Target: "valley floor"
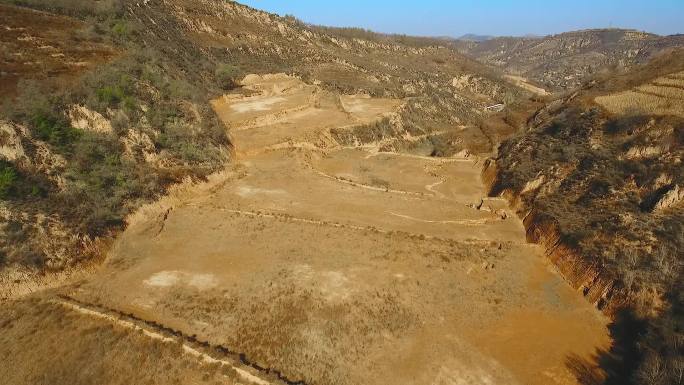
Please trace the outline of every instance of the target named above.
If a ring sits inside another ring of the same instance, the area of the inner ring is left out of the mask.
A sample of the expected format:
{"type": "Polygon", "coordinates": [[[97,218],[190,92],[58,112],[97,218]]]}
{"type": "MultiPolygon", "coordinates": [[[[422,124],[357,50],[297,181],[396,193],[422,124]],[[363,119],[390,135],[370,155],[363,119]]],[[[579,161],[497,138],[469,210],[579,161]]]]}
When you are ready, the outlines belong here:
{"type": "MultiPolygon", "coordinates": [[[[59,312],[57,327],[66,337],[54,346],[53,354],[72,349],[92,352],[98,344],[111,344],[107,363],[84,363],[103,378],[126,367],[117,361],[137,361],[150,343],[162,346],[155,350],[158,364],[170,367],[177,383],[261,383],[300,382],[316,384],[576,384],[575,377],[568,368],[569,359],[587,359],[610,343],[606,326],[608,320],[568,286],[545,260],[541,247],[525,243],[524,227],[502,200],[484,197],[479,164],[473,158],[433,158],[418,154],[381,152],[372,144],[349,148],[335,144],[329,130],[371,123],[392,114],[402,101],[332,94],[284,75],[250,76],[244,82],[252,95],[228,95],[215,101],[215,109],[230,129],[238,160],[206,184],[180,189],[160,202],[140,211],[114,246],[102,271],[81,283],[38,296],[39,305],[13,304],[8,316],[0,316],[0,372],[12,367],[24,367],[27,372],[13,370],[13,383],[39,383],[51,367],[38,363],[31,370],[17,363],[30,357],[14,339],[29,347],[35,344],[31,323],[59,312]],[[92,339],[70,335],[81,327],[83,336],[118,333],[127,337],[92,339]]],[[[128,373],[128,381],[137,384],[135,371],[128,373]]],[[[161,376],[153,383],[167,383],[161,376]]]]}

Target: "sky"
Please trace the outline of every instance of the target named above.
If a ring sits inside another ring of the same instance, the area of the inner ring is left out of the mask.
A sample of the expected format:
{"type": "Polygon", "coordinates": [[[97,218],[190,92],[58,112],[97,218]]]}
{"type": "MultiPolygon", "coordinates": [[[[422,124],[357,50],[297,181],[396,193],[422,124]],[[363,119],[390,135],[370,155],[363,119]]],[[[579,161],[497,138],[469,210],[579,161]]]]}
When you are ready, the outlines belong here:
{"type": "Polygon", "coordinates": [[[380,32],[427,36],[446,36],[457,37],[468,33],[499,36],[544,35],[582,29],[613,27],[636,29],[666,35],[684,32],[684,0],[450,0],[423,0],[417,1],[383,0],[237,0],[241,3],[281,15],[293,15],[307,23],[332,26],[349,26],[360,27],[380,32]]]}

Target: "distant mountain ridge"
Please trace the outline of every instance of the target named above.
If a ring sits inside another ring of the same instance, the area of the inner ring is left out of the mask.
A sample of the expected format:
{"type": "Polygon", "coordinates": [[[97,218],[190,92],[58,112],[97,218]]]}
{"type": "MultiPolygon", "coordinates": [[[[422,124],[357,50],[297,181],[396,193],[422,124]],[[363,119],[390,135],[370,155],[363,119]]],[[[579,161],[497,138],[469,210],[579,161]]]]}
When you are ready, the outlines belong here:
{"type": "Polygon", "coordinates": [[[510,37],[517,38],[524,38],[537,39],[545,37],[547,35],[527,34],[520,36],[506,36],[484,35],[474,34],[468,33],[456,38],[446,38],[450,40],[455,40],[477,42],[482,42],[500,38],[510,37]]]}
{"type": "Polygon", "coordinates": [[[477,42],[481,42],[493,39],[495,38],[495,36],[487,35],[468,34],[464,34],[456,39],[456,40],[467,41],[477,42]]]}
{"type": "Polygon", "coordinates": [[[591,29],[564,33],[542,37],[498,37],[482,41],[464,40],[456,41],[457,49],[477,60],[503,69],[508,73],[525,77],[549,89],[556,90],[565,90],[578,87],[593,75],[610,67],[628,68],[637,64],[643,64],[658,55],[672,48],[684,47],[684,35],[659,36],[655,34],[633,30],[621,29],[591,29]]]}

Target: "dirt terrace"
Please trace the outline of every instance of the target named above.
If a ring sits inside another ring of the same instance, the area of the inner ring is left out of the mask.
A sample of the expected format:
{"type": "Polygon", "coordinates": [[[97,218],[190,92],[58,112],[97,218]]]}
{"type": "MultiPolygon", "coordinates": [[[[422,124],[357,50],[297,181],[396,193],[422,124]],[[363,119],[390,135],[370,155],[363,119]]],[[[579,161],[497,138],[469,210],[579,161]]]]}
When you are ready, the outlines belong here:
{"type": "MultiPolygon", "coordinates": [[[[553,272],[537,246],[526,244],[522,225],[500,200],[484,198],[476,159],[427,157],[420,154],[384,153],[373,147],[345,148],[331,140],[330,129],[369,123],[392,114],[402,101],[370,98],[360,95],[337,96],[284,75],[246,77],[244,92],[215,100],[215,108],[230,129],[239,161],[206,184],[184,188],[159,203],[141,210],[115,245],[101,274],[64,292],[78,304],[95,304],[95,309],[79,311],[84,316],[102,309],[118,312],[240,354],[245,369],[265,381],[322,384],[576,384],[565,363],[571,357],[589,358],[596,349],[608,345],[606,320],[553,272]]],[[[99,316],[99,322],[116,322],[110,318],[99,316]]]]}

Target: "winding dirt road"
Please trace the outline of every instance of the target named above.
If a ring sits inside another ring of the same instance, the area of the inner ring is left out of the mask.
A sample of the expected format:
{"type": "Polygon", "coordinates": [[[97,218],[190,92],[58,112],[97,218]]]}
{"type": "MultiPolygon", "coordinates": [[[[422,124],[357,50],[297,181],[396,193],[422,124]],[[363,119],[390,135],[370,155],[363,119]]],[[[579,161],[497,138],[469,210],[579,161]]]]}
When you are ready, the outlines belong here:
{"type": "Polygon", "coordinates": [[[290,380],[313,384],[577,384],[566,364],[569,356],[587,357],[608,343],[605,319],[557,276],[546,262],[541,249],[525,242],[523,225],[508,212],[502,200],[484,198],[477,165],[470,159],[441,159],[412,154],[380,152],[371,145],[348,149],[334,142],[329,131],[371,123],[392,114],[402,101],[333,94],[285,75],[249,76],[244,81],[247,93],[226,96],[215,101],[215,109],[230,129],[238,158],[234,165],[205,185],[192,186],[140,212],[115,245],[102,272],[68,293],[76,302],[93,303],[147,320],[208,343],[228,347],[259,367],[277,370],[290,380]]]}

